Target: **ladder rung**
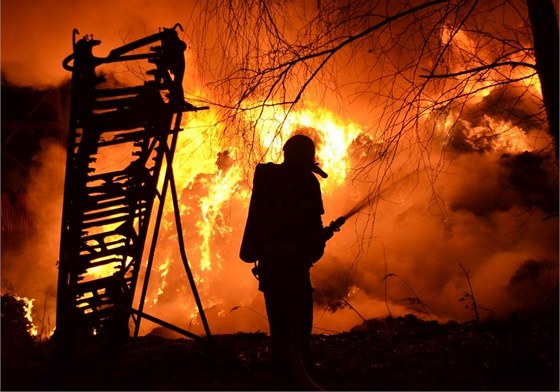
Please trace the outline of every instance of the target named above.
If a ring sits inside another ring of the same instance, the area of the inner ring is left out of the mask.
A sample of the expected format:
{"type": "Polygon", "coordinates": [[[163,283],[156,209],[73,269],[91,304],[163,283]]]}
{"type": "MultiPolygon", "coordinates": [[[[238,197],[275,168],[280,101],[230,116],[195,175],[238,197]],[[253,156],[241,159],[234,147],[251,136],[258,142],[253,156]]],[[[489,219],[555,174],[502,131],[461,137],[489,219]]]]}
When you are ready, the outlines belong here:
{"type": "Polygon", "coordinates": [[[121,109],[132,106],[137,102],[137,97],[124,97],[126,98],[121,98],[102,100],[98,100],[93,103],[93,110],[108,109],[121,109]]]}
{"type": "MultiPolygon", "coordinates": [[[[91,264],[93,264],[92,267],[95,267],[99,265],[106,264],[112,262],[117,261],[117,259],[109,260],[104,263],[94,263],[94,260],[114,255],[119,256],[117,255],[127,256],[129,252],[127,252],[129,247],[125,245],[111,249],[105,249],[101,251],[97,252],[93,252],[80,254],[80,262],[84,262],[84,260],[91,264]]],[[[118,259],[119,262],[122,262],[124,260],[118,259]]]]}
{"type": "Polygon", "coordinates": [[[143,203],[139,203],[136,205],[127,205],[123,207],[102,210],[96,209],[85,211],[83,216],[84,222],[110,217],[123,214],[130,215],[136,215],[139,210],[145,210],[147,206],[145,202],[143,203]],[[99,212],[93,212],[97,210],[99,212]]]}

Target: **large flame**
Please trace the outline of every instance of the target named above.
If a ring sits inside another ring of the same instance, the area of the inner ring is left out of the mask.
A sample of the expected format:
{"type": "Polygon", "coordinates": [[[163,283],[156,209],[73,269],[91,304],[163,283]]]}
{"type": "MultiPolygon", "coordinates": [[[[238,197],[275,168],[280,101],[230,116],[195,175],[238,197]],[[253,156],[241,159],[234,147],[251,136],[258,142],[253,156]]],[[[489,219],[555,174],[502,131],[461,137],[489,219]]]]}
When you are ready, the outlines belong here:
{"type": "MultiPolygon", "coordinates": [[[[256,120],[261,145],[267,152],[263,159],[277,162],[280,158],[283,144],[291,134],[303,128],[310,128],[316,141],[317,149],[317,156],[324,170],[331,175],[324,183],[323,188],[328,192],[334,190],[345,182],[350,169],[348,150],[350,145],[361,132],[361,127],[348,119],[343,119],[325,108],[316,107],[300,110],[286,111],[276,106],[270,106],[260,111],[256,120]]],[[[247,119],[254,120],[249,114],[247,119]]]]}

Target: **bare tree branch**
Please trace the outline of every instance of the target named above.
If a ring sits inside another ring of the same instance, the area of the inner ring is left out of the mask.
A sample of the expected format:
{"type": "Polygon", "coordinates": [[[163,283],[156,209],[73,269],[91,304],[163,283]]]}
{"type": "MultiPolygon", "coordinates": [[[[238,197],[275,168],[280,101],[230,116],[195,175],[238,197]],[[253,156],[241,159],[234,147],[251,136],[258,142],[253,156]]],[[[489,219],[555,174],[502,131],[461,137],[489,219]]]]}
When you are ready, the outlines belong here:
{"type": "Polygon", "coordinates": [[[509,66],[513,67],[522,66],[530,68],[536,70],[536,66],[533,64],[522,62],[509,61],[505,62],[498,62],[473,68],[458,72],[452,73],[442,74],[420,75],[421,78],[433,79],[440,78],[451,78],[467,74],[473,74],[482,71],[499,67],[505,66],[509,66]]]}

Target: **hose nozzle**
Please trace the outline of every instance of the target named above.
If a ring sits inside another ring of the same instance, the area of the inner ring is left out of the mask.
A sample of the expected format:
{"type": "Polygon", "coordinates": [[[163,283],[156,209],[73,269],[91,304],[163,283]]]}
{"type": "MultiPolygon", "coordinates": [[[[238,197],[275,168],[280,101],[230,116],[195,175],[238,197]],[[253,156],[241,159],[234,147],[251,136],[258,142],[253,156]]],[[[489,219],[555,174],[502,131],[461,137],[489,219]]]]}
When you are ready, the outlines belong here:
{"type": "Polygon", "coordinates": [[[334,234],[334,232],[336,232],[340,231],[340,227],[346,222],[346,217],[342,216],[331,222],[328,226],[324,228],[324,231],[325,241],[329,240],[334,234]]]}

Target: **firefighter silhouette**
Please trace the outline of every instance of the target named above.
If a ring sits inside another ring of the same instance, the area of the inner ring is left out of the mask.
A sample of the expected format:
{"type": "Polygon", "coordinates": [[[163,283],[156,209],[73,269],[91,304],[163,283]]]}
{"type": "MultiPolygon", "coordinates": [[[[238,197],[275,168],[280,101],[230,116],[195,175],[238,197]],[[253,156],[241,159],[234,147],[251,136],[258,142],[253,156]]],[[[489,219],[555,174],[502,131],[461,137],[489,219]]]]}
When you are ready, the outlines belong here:
{"type": "Polygon", "coordinates": [[[283,380],[290,380],[305,389],[319,389],[308,376],[307,370],[310,364],[310,344],[313,316],[312,288],[310,278],[310,268],[322,257],[328,235],[323,227],[322,218],[324,211],[319,181],[313,173],[317,173],[323,177],[327,176],[315,162],[315,145],[311,138],[298,134],[288,139],[283,148],[284,160],[282,164],[266,163],[257,165],[254,173],[253,186],[247,220],[240,251],[240,257],[243,261],[257,264],[253,271],[259,280],[259,290],[263,292],[270,329],[271,347],[274,369],[283,380]]]}

